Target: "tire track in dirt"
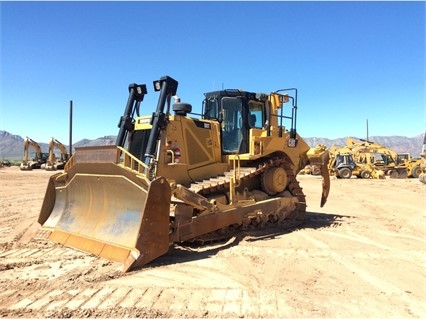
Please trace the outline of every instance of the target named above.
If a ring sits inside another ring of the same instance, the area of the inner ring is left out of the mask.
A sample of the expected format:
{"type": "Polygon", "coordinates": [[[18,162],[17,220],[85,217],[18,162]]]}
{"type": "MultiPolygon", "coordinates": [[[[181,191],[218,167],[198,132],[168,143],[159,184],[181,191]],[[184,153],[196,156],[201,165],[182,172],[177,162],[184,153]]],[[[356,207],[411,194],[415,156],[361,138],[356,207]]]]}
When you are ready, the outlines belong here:
{"type": "MultiPolygon", "coordinates": [[[[410,219],[425,213],[417,211],[410,191],[401,189],[399,185],[409,185],[413,183],[395,182],[394,186],[408,201],[398,206],[404,209],[403,215],[387,212],[399,202],[392,197],[385,205],[378,205],[376,199],[368,193],[366,181],[341,181],[333,180],[331,196],[325,210],[313,205],[308,211],[306,225],[292,232],[282,233],[265,238],[241,238],[233,244],[224,246],[182,251],[176,248],[146,267],[127,274],[120,273],[121,266],[69,248],[38,242],[18,243],[14,233],[5,236],[5,241],[15,244],[0,254],[0,317],[264,317],[423,317],[425,292],[419,287],[426,268],[424,252],[425,235],[418,225],[420,219],[410,219]],[[355,184],[364,189],[356,189],[355,184]]],[[[39,181],[47,182],[49,173],[32,172],[33,176],[18,173],[20,188],[11,200],[21,200],[30,193],[34,194],[28,202],[11,203],[7,211],[34,221],[41,204],[45,187],[39,181]]],[[[320,184],[309,177],[304,177],[308,186],[308,203],[318,203],[320,184]]],[[[378,193],[388,190],[386,181],[372,182],[370,191],[378,193]]],[[[4,189],[4,180],[0,180],[0,205],[9,205],[4,189]]],[[[12,179],[6,182],[14,188],[12,179]]],[[[20,219],[7,221],[17,223],[20,219]]]]}
{"type": "MultiPolygon", "coordinates": [[[[206,280],[215,269],[215,263],[211,263],[207,266],[193,265],[172,265],[173,271],[159,267],[139,271],[114,281],[110,280],[95,283],[91,285],[83,281],[77,281],[68,289],[59,289],[70,286],[63,282],[73,278],[72,273],[90,272],[84,269],[91,266],[79,260],[78,255],[84,256],[83,261],[96,259],[65,247],[51,247],[46,249],[40,248],[14,249],[0,255],[0,260],[6,260],[14,275],[13,281],[16,289],[10,293],[15,296],[21,296],[18,302],[1,305],[11,314],[31,311],[44,316],[59,307],[66,310],[69,315],[85,309],[87,313],[97,313],[118,308],[121,314],[126,307],[129,311],[134,308],[144,309],[150,313],[157,313],[163,309],[165,304],[181,313],[197,316],[201,307],[208,313],[217,315],[226,314],[235,315],[241,311],[245,311],[249,314],[256,316],[258,311],[252,309],[253,299],[247,295],[243,296],[242,289],[233,287],[241,285],[237,282],[231,283],[225,273],[217,275],[210,281],[210,285],[205,286],[206,280]],[[193,282],[181,282],[173,280],[174,274],[178,278],[193,278],[193,282]],[[197,280],[200,284],[198,288],[185,289],[185,284],[196,285],[197,280]],[[144,284],[139,288],[129,288],[136,287],[139,275],[145,275],[140,279],[144,284]],[[217,288],[218,283],[225,283],[226,288],[217,288]],[[29,280],[36,280],[32,286],[28,289],[29,280]],[[55,285],[55,279],[60,282],[55,285]],[[129,282],[125,281],[128,276],[129,282]],[[163,288],[161,282],[165,283],[163,288]]],[[[5,277],[9,277],[8,270],[4,270],[5,277]]]]}
{"type": "MultiPolygon", "coordinates": [[[[155,313],[164,308],[164,304],[168,304],[179,313],[186,315],[192,315],[199,316],[200,309],[204,309],[206,314],[218,316],[235,316],[240,315],[256,317],[270,317],[278,313],[289,314],[294,314],[281,295],[273,290],[267,289],[261,281],[266,278],[255,274],[264,272],[263,268],[245,267],[247,260],[258,259],[258,250],[246,245],[243,241],[241,246],[236,246],[226,253],[220,252],[217,257],[197,260],[187,263],[176,263],[169,266],[160,266],[142,269],[119,278],[110,280],[86,288],[57,289],[61,287],[52,285],[43,289],[37,289],[27,293],[23,293],[20,302],[8,306],[9,311],[18,313],[28,309],[45,315],[50,311],[59,307],[66,309],[70,313],[74,313],[80,309],[85,309],[89,313],[111,309],[124,309],[143,308],[150,313],[155,313]],[[221,271],[224,262],[233,264],[229,271],[221,271]],[[253,278],[247,286],[247,275],[253,278]],[[126,289],[122,287],[139,287],[126,289]],[[193,287],[187,290],[186,285],[193,287]],[[227,260],[231,256],[236,257],[227,260]]],[[[28,258],[36,260],[40,257],[41,251],[36,249],[9,251],[7,255],[17,263],[28,258]]],[[[35,269],[28,267],[23,267],[23,273],[30,273],[40,278],[47,277],[46,272],[59,268],[53,265],[49,268],[35,269]]],[[[73,250],[59,247],[44,251],[46,261],[50,261],[62,249],[68,250],[72,255],[73,250]]],[[[57,279],[71,278],[72,268],[63,267],[63,273],[57,273],[57,279]]],[[[68,260],[64,253],[60,260],[68,260]]],[[[25,283],[29,278],[23,275],[23,279],[25,283]]],[[[78,271],[82,271],[81,262],[78,271]]],[[[47,278],[49,282],[55,278],[47,278]]],[[[268,253],[273,254],[272,250],[268,253]]]]}
{"type": "MultiPolygon", "coordinates": [[[[386,292],[387,295],[398,298],[405,303],[405,308],[409,315],[413,315],[420,318],[424,315],[425,311],[424,307],[420,306],[422,301],[413,299],[405,290],[398,287],[384,279],[379,278],[379,276],[361,268],[359,263],[352,261],[348,258],[338,253],[329,245],[323,241],[315,238],[307,233],[300,234],[308,241],[321,250],[328,251],[329,255],[339,264],[345,267],[367,284],[372,286],[381,292],[386,292]]],[[[406,317],[407,313],[402,315],[406,317]]]]}
{"type": "MultiPolygon", "coordinates": [[[[392,236],[407,240],[406,242],[400,242],[401,247],[400,248],[386,244],[381,243],[374,239],[369,238],[358,234],[352,231],[347,230],[344,232],[327,232],[327,235],[333,236],[369,246],[374,246],[383,250],[392,251],[400,256],[407,256],[407,258],[412,257],[413,251],[408,252],[406,246],[410,247],[410,241],[419,241],[426,244],[426,240],[420,237],[414,236],[404,236],[400,234],[395,234],[387,232],[382,231],[374,236],[381,238],[387,238],[388,236],[392,236]]],[[[424,255],[424,251],[413,252],[420,257],[424,255]]]]}

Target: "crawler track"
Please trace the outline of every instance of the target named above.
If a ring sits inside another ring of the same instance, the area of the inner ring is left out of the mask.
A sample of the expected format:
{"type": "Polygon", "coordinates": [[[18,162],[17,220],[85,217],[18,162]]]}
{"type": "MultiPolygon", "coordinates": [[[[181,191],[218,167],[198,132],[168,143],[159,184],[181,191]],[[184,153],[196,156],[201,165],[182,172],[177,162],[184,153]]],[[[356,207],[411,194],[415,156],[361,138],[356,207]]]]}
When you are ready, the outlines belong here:
{"type": "MultiPolygon", "coordinates": [[[[227,239],[237,234],[242,232],[260,230],[264,231],[270,228],[278,227],[286,229],[300,225],[303,221],[306,210],[306,200],[303,191],[298,182],[288,161],[282,158],[274,158],[264,162],[254,164],[258,165],[247,167],[241,167],[239,170],[239,176],[240,184],[247,185],[251,179],[259,179],[255,183],[260,184],[261,175],[271,168],[280,166],[285,169],[288,179],[288,184],[286,190],[280,194],[274,196],[288,196],[297,197],[298,201],[294,209],[287,218],[275,212],[269,212],[262,217],[264,218],[256,217],[247,218],[240,223],[229,226],[225,229],[221,229],[195,238],[193,242],[204,243],[209,243],[227,239]]],[[[218,193],[228,193],[230,189],[230,181],[234,173],[234,169],[223,175],[192,184],[189,189],[207,198],[218,193]]]]}

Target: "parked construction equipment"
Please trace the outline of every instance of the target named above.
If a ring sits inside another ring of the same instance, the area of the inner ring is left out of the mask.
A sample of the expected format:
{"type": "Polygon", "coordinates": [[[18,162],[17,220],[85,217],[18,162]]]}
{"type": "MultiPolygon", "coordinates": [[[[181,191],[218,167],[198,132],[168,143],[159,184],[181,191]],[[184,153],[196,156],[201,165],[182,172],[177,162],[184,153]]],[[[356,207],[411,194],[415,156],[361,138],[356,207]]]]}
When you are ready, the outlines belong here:
{"type": "Polygon", "coordinates": [[[24,142],[24,157],[20,167],[21,170],[25,170],[40,169],[43,164],[45,164],[48,158],[49,154],[47,153],[43,153],[39,144],[27,136],[24,142]],[[29,160],[29,148],[30,146],[34,148],[36,156],[31,160],[29,160]]]}
{"type": "Polygon", "coordinates": [[[0,167],[9,167],[13,164],[9,161],[11,160],[1,160],[0,163],[0,167]]]}
{"type": "MultiPolygon", "coordinates": [[[[361,139],[357,140],[350,137],[347,140],[347,144],[342,148],[339,151],[343,150],[350,153],[356,163],[371,170],[373,167],[380,177],[382,175],[377,171],[382,171],[383,173],[391,178],[407,178],[407,170],[405,166],[398,165],[396,162],[397,158],[397,153],[391,149],[378,143],[361,139]]],[[[331,149],[338,149],[333,145],[331,149]]],[[[372,171],[373,175],[376,172],[372,171]]]]}
{"type": "MultiPolygon", "coordinates": [[[[304,168],[299,171],[298,174],[302,175],[306,174],[313,175],[322,175],[322,173],[321,169],[322,165],[311,164],[307,164],[304,168]]],[[[316,146],[310,149],[310,152],[314,151],[315,152],[320,153],[324,153],[326,152],[330,155],[326,146],[327,145],[321,144],[317,144],[316,146]]]]}
{"type": "Polygon", "coordinates": [[[419,176],[419,181],[423,183],[424,184],[426,184],[426,132],[425,132],[422,149],[421,154],[421,162],[420,164],[421,172],[419,176]]]}
{"type": "Polygon", "coordinates": [[[45,169],[50,171],[59,169],[63,169],[69,157],[65,147],[63,144],[56,139],[52,137],[49,143],[49,156],[47,161],[44,167],[45,169]],[[57,158],[54,152],[55,148],[59,149],[61,153],[61,154],[60,158],[57,158]]]}
{"type": "Polygon", "coordinates": [[[420,158],[413,158],[410,153],[398,153],[396,163],[398,166],[405,167],[407,171],[407,176],[409,177],[418,178],[422,172],[421,165],[422,159],[420,158]]]}
{"type": "Polygon", "coordinates": [[[354,176],[361,178],[367,179],[372,178],[377,179],[381,179],[385,178],[384,172],[380,170],[375,169],[371,164],[360,164],[354,160],[352,151],[346,147],[338,149],[332,147],[330,151],[331,155],[330,156],[329,166],[330,174],[336,176],[337,178],[348,179],[354,176]]]}

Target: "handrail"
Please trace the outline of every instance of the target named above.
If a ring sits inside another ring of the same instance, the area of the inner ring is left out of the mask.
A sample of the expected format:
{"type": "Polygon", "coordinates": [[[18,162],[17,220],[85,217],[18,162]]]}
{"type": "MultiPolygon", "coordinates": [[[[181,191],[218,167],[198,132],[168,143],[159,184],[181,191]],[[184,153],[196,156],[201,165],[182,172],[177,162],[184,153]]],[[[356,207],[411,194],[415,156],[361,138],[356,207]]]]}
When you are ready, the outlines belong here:
{"type": "Polygon", "coordinates": [[[149,171],[149,167],[144,162],[140,160],[122,147],[117,146],[117,159],[116,163],[139,173],[145,175],[146,178],[148,178],[147,174],[145,173],[149,171]],[[122,161],[121,157],[123,157],[122,161]]]}
{"type": "MultiPolygon", "coordinates": [[[[107,162],[116,164],[131,170],[136,173],[144,175],[144,177],[148,178],[147,172],[149,171],[149,167],[145,163],[139,159],[122,147],[118,146],[108,146],[108,148],[102,147],[98,148],[98,150],[103,150],[107,152],[103,160],[95,160],[96,163],[102,162],[106,163],[107,162]],[[115,147],[115,150],[111,149],[111,147],[115,147]],[[114,151],[116,152],[114,156],[114,151]]],[[[77,162],[89,163],[92,162],[91,158],[88,159],[83,156],[86,152],[85,148],[82,148],[82,156],[78,157],[79,155],[79,149],[70,157],[65,166],[64,169],[65,172],[71,169],[75,164],[77,158],[77,162]]]]}

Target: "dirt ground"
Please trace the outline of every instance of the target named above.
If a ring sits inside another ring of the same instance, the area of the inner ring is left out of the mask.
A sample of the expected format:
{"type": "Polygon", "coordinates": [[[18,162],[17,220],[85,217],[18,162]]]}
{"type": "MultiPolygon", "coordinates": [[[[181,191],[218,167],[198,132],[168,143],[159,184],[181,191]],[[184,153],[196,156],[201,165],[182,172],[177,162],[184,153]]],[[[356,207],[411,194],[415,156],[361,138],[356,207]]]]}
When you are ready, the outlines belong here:
{"type": "Polygon", "coordinates": [[[296,229],[276,232],[261,236],[247,234],[216,246],[196,247],[173,247],[170,252],[141,269],[128,273],[122,273],[120,265],[59,245],[44,241],[36,241],[31,237],[38,228],[37,219],[50,173],[42,170],[20,171],[18,167],[0,168],[0,317],[214,317],[369,318],[426,318],[426,186],[417,179],[351,180],[332,179],[330,196],[325,207],[320,208],[321,177],[304,175],[298,177],[307,197],[307,219],[304,225],[296,229]]]}

